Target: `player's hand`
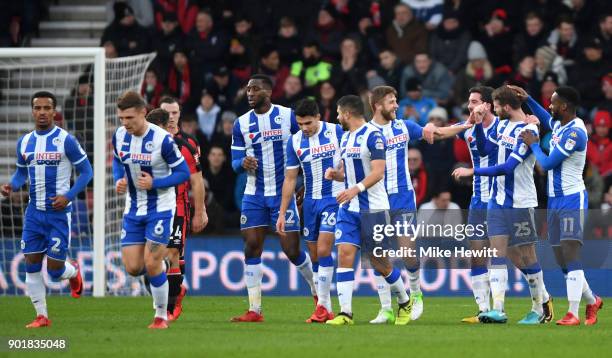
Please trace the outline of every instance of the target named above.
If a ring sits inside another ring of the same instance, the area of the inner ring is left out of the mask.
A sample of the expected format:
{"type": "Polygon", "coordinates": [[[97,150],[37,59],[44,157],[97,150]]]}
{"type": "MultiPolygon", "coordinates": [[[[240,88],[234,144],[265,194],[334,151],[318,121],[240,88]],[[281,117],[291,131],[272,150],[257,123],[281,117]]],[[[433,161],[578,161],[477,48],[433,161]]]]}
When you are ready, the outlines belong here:
{"type": "Polygon", "coordinates": [[[49,198],[53,201],[52,204],[53,209],[59,211],[65,209],[68,204],[70,203],[69,199],[62,195],[58,195],[58,196],[51,197],[49,198]]]}
{"type": "Polygon", "coordinates": [[[524,141],[523,142],[529,146],[530,146],[535,143],[539,143],[539,137],[534,134],[533,131],[529,130],[525,130],[520,134],[520,138],[524,141]]]}
{"type": "Polygon", "coordinates": [[[279,212],[279,215],[276,224],[276,230],[279,236],[283,238],[286,236],[285,229],[285,213],[283,213],[279,212]]]}
{"type": "Polygon", "coordinates": [[[473,168],[465,168],[459,167],[461,168],[456,168],[452,173],[453,178],[458,181],[462,178],[471,176],[475,173],[473,168]]]}
{"type": "Polygon", "coordinates": [[[327,168],[325,172],[324,177],[327,180],[334,180],[337,174],[337,170],[332,168],[327,168]]]}
{"type": "Polygon", "coordinates": [[[138,189],[144,190],[148,190],[152,189],[153,183],[153,179],[151,175],[149,173],[141,171],[140,176],[138,179],[137,184],[138,189]]]}
{"type": "Polygon", "coordinates": [[[482,103],[474,108],[473,113],[474,117],[474,122],[477,124],[482,123],[486,114],[486,113],[490,111],[490,104],[486,103],[482,103]]]}
{"type": "Polygon", "coordinates": [[[356,186],[352,187],[341,192],[340,192],[336,198],[338,203],[341,205],[351,200],[356,196],[359,194],[359,188],[356,186]]]}
{"type": "Polygon", "coordinates": [[[12,190],[12,186],[9,184],[5,184],[1,186],[0,191],[1,195],[5,197],[7,197],[11,194],[12,190]]]}
{"type": "Polygon", "coordinates": [[[254,157],[249,156],[245,157],[242,163],[242,167],[246,170],[249,171],[253,171],[257,170],[258,166],[258,163],[256,158],[254,157]]]}
{"type": "Polygon", "coordinates": [[[526,101],[527,100],[529,96],[527,92],[522,88],[518,86],[514,85],[508,85],[508,88],[512,90],[522,102],[526,101]]]}
{"type": "Polygon", "coordinates": [[[117,179],[116,186],[116,191],[118,194],[122,194],[126,193],[127,189],[127,180],[125,177],[118,180],[117,179]]]}
{"type": "Polygon", "coordinates": [[[195,213],[193,218],[192,225],[192,233],[198,233],[202,231],[208,222],[208,219],[206,211],[201,212],[203,213],[195,213]]]}
{"type": "Polygon", "coordinates": [[[526,115],[524,122],[528,124],[533,124],[537,126],[541,125],[540,124],[540,122],[536,115],[526,115]]]}
{"type": "Polygon", "coordinates": [[[432,123],[426,123],[428,124],[423,127],[423,134],[422,136],[425,141],[430,144],[433,144],[434,140],[435,134],[438,133],[438,128],[432,123]]]}

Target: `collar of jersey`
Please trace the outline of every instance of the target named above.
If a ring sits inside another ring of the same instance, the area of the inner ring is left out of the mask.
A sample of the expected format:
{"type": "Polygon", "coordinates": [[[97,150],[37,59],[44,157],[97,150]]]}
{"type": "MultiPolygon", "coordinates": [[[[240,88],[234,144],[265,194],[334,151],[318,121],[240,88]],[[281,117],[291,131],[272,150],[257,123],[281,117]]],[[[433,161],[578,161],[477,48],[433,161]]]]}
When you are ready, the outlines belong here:
{"type": "Polygon", "coordinates": [[[559,128],[559,130],[563,130],[563,129],[571,127],[571,124],[573,124],[577,118],[577,117],[573,119],[564,125],[560,125],[559,128]]]}
{"type": "Polygon", "coordinates": [[[262,114],[258,114],[254,109],[252,110],[255,115],[259,117],[264,116],[269,116],[274,109],[275,105],[273,104],[271,104],[270,108],[267,112],[262,114]]]}
{"type": "Polygon", "coordinates": [[[142,138],[146,136],[149,132],[151,129],[152,131],[151,125],[150,123],[146,123],[147,127],[147,129],[141,136],[133,135],[131,136],[138,138],[142,138]]]}
{"type": "Polygon", "coordinates": [[[55,131],[58,127],[55,125],[50,129],[46,131],[41,131],[35,130],[34,133],[37,137],[45,137],[55,132],[55,131]]]}

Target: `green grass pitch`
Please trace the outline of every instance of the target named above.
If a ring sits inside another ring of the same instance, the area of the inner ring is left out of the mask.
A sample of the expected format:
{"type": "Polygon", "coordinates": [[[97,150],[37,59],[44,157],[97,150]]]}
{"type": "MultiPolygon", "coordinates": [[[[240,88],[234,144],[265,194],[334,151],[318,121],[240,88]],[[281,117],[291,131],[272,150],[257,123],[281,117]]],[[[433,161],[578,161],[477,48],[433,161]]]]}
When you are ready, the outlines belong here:
{"type": "MultiPolygon", "coordinates": [[[[47,299],[52,326],[46,329],[28,330],[23,327],[34,318],[34,311],[27,297],[0,297],[0,337],[64,337],[69,339],[69,350],[58,352],[7,352],[6,347],[0,347],[0,356],[17,356],[36,355],[137,357],[141,356],[256,357],[365,357],[401,356],[406,357],[489,357],[506,356],[523,357],[608,356],[612,350],[612,310],[605,308],[600,312],[598,325],[590,327],[560,327],[550,324],[535,326],[520,326],[515,323],[529,310],[529,298],[509,298],[506,303],[510,323],[503,325],[471,325],[459,323],[460,319],[474,312],[476,307],[471,298],[439,298],[425,297],[425,311],[420,320],[412,322],[407,326],[374,326],[366,323],[376,315],[379,306],[376,297],[355,297],[354,302],[355,326],[335,327],[303,323],[313,310],[312,299],[304,297],[263,297],[265,324],[238,324],[229,322],[229,318],[243,312],[247,306],[245,297],[186,297],[184,302],[185,311],[179,320],[164,331],[153,331],[146,328],[153,316],[151,297],[116,297],[99,299],[86,297],[76,300],[69,297],[51,297],[47,299]]],[[[555,302],[556,319],[566,312],[567,301],[558,298],[555,302]]],[[[612,304],[612,299],[603,299],[606,304],[612,304]]],[[[581,308],[581,320],[584,315],[584,303],[581,308]]]]}

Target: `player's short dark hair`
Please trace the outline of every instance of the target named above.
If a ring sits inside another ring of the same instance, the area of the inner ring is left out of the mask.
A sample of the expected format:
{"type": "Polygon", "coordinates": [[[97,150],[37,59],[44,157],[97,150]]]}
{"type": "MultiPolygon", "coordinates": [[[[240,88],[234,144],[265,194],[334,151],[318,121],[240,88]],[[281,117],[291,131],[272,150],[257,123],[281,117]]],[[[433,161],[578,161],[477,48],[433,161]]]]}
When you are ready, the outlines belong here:
{"type": "Polygon", "coordinates": [[[370,101],[370,105],[372,109],[372,111],[375,111],[375,104],[379,103],[382,100],[389,94],[394,94],[397,98],[397,92],[394,87],[388,86],[378,86],[374,88],[373,88],[371,92],[370,101]]]}
{"type": "Polygon", "coordinates": [[[38,91],[33,94],[31,98],[31,105],[33,108],[33,103],[34,99],[39,98],[48,98],[52,100],[53,109],[57,108],[56,107],[57,102],[56,98],[54,94],[48,91],[38,91]]]}
{"type": "Polygon", "coordinates": [[[167,95],[165,96],[164,96],[160,99],[159,104],[161,107],[161,104],[173,104],[175,103],[179,105],[179,110],[181,110],[181,106],[177,98],[167,95]]]}
{"type": "Polygon", "coordinates": [[[469,89],[469,93],[476,93],[480,94],[481,98],[482,101],[490,104],[492,109],[493,103],[492,93],[495,91],[492,87],[488,86],[487,86],[475,86],[469,89]]]}
{"type": "Polygon", "coordinates": [[[504,106],[505,105],[509,105],[513,109],[517,109],[521,108],[521,101],[515,92],[507,86],[505,85],[494,90],[492,94],[493,101],[498,101],[500,105],[504,106]]]}
{"type": "Polygon", "coordinates": [[[311,116],[316,117],[320,113],[319,108],[315,100],[308,98],[302,99],[304,100],[299,101],[296,107],[295,112],[296,116],[302,117],[311,116]]]}
{"type": "Polygon", "coordinates": [[[146,120],[151,123],[162,127],[166,127],[168,125],[169,119],[169,113],[166,111],[160,108],[156,109],[154,109],[147,114],[146,116],[146,120]]]}
{"type": "Polygon", "coordinates": [[[138,92],[134,91],[125,91],[119,98],[117,102],[117,108],[120,110],[126,110],[130,108],[134,108],[138,110],[142,109],[146,107],[146,103],[142,96],[138,92]]]}
{"type": "Polygon", "coordinates": [[[342,97],[337,101],[337,106],[343,110],[348,112],[355,116],[364,116],[365,112],[363,100],[359,96],[353,95],[346,95],[342,97]]]}
{"type": "Polygon", "coordinates": [[[559,86],[555,91],[560,99],[562,101],[568,105],[571,109],[575,109],[579,106],[580,100],[580,95],[578,91],[572,87],[568,86],[559,86]]]}
{"type": "Polygon", "coordinates": [[[270,77],[264,74],[256,74],[252,76],[251,75],[250,80],[258,80],[262,81],[267,88],[268,86],[268,89],[272,89],[274,85],[270,77]]]}

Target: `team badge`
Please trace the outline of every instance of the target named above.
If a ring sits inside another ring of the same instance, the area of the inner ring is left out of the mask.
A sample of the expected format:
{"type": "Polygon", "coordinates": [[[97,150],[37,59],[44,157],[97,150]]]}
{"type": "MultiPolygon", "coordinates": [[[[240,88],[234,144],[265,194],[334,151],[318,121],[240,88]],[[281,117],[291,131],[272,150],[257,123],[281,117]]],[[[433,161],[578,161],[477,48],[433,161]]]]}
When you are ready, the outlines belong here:
{"type": "Polygon", "coordinates": [[[278,124],[281,124],[282,120],[282,117],[281,116],[277,116],[274,118],[274,122],[278,124]]]}
{"type": "Polygon", "coordinates": [[[383,150],[384,149],[384,145],[383,141],[380,137],[376,139],[375,148],[379,150],[383,150]]]}
{"type": "Polygon", "coordinates": [[[576,143],[575,141],[571,139],[567,139],[567,140],[564,145],[564,148],[569,151],[570,151],[575,148],[576,143]]]}
{"type": "Polygon", "coordinates": [[[331,138],[332,136],[332,132],[331,130],[327,130],[324,132],[324,136],[327,138],[331,138]]]}
{"type": "Polygon", "coordinates": [[[121,239],[124,239],[126,236],[126,231],[127,230],[123,229],[121,231],[121,239]]]}
{"type": "Polygon", "coordinates": [[[56,137],[52,140],[52,144],[56,146],[59,146],[62,142],[61,138],[57,137],[56,137]]]}
{"type": "Polygon", "coordinates": [[[309,231],[308,228],[304,228],[303,230],[303,234],[304,236],[308,236],[309,235],[309,231]]]}
{"type": "Polygon", "coordinates": [[[150,152],[152,151],[154,146],[153,147],[153,142],[150,141],[145,143],[145,149],[150,152]]]}
{"type": "Polygon", "coordinates": [[[363,136],[361,135],[357,137],[355,141],[357,144],[361,144],[363,140],[363,136]]]}
{"type": "Polygon", "coordinates": [[[240,220],[241,224],[244,224],[242,225],[246,224],[247,220],[247,219],[246,215],[241,215],[240,220]]]}
{"type": "Polygon", "coordinates": [[[21,240],[20,243],[21,250],[24,250],[26,245],[24,240],[21,240]]]}
{"type": "Polygon", "coordinates": [[[519,148],[519,151],[518,151],[521,156],[525,155],[527,152],[528,147],[526,147],[528,146],[524,143],[523,142],[519,148]]]}
{"type": "Polygon", "coordinates": [[[573,130],[570,134],[570,137],[572,137],[576,138],[577,137],[577,133],[574,131],[573,130]]]}
{"type": "Polygon", "coordinates": [[[338,230],[335,230],[335,238],[338,239],[342,236],[342,231],[340,229],[336,229],[338,230]]]}
{"type": "Polygon", "coordinates": [[[402,127],[402,123],[398,120],[396,120],[394,124],[394,127],[398,129],[401,129],[402,127]]]}

